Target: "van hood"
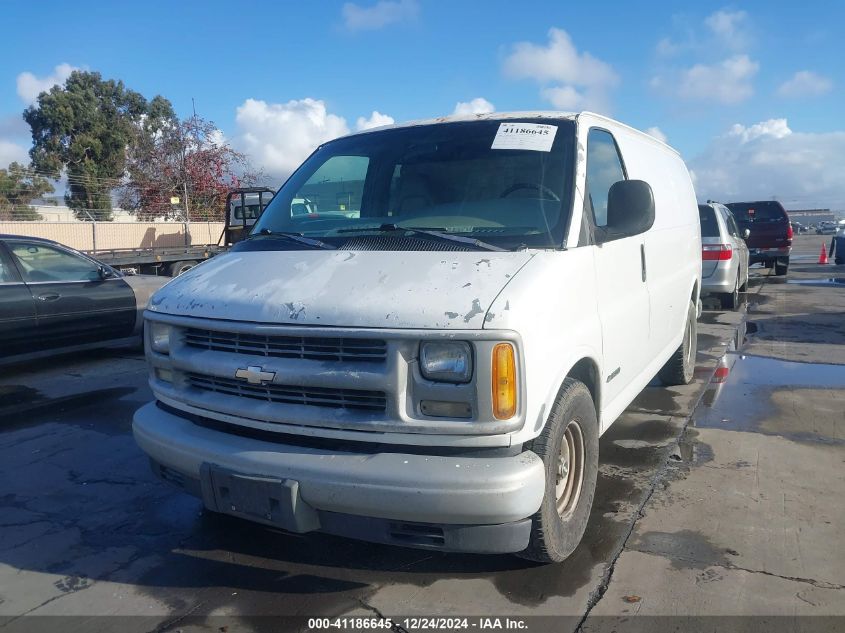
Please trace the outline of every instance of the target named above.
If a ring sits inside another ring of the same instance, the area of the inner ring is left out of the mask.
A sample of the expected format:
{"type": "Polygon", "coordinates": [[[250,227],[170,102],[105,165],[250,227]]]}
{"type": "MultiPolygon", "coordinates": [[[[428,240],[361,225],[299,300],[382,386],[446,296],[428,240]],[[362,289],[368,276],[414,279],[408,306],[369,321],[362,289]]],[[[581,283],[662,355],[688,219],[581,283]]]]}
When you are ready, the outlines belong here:
{"type": "Polygon", "coordinates": [[[534,256],[528,252],[496,252],[296,251],[253,251],[228,253],[214,257],[174,279],[152,297],[148,310],[173,315],[278,324],[379,328],[482,329],[488,308],[506,284],[534,256]]]}

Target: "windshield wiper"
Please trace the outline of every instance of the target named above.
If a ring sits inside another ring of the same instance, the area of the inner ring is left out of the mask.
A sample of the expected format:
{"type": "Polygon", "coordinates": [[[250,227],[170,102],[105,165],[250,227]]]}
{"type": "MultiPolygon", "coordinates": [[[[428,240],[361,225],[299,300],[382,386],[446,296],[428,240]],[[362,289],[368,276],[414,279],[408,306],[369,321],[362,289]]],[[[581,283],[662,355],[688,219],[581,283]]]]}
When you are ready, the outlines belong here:
{"type": "Polygon", "coordinates": [[[369,231],[390,232],[396,231],[413,233],[447,241],[468,244],[484,250],[502,252],[508,250],[474,238],[454,235],[442,232],[448,230],[441,227],[434,228],[430,227],[422,228],[411,227],[390,223],[386,223],[376,227],[365,227],[345,229],[339,229],[339,233],[365,232],[369,231]]]}
{"type": "Polygon", "coordinates": [[[264,228],[256,234],[249,235],[246,239],[253,239],[257,237],[276,237],[286,239],[309,246],[313,248],[317,248],[329,250],[334,250],[337,248],[321,240],[305,237],[300,233],[281,231],[276,231],[264,228]]]}

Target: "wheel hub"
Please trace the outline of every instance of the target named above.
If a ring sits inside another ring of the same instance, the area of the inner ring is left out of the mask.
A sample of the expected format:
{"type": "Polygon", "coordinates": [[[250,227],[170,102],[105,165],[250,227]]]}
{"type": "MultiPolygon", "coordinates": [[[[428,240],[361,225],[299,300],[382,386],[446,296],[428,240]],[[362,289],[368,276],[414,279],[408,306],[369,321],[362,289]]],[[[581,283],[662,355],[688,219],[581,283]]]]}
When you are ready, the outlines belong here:
{"type": "Polygon", "coordinates": [[[558,468],[557,482],[558,484],[565,480],[568,476],[569,468],[569,464],[567,459],[562,457],[559,461],[558,468]]]}
{"type": "Polygon", "coordinates": [[[574,511],[580,497],[584,477],[585,449],[583,434],[580,425],[577,420],[572,420],[565,428],[561,442],[556,468],[555,489],[557,510],[560,516],[565,519],[574,511]]]}

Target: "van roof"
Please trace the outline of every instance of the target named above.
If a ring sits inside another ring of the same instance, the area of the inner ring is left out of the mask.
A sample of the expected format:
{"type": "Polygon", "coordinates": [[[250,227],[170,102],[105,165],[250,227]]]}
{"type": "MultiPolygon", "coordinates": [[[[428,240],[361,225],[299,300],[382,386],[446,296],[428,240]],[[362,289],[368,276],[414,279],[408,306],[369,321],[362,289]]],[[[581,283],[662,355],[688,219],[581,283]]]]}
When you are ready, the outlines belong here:
{"type": "Polygon", "coordinates": [[[587,111],[576,112],[556,111],[512,111],[510,112],[495,112],[480,114],[450,115],[426,119],[415,120],[394,124],[376,127],[352,133],[346,136],[351,136],[383,130],[446,123],[476,121],[488,121],[532,118],[537,119],[564,120],[576,121],[580,116],[584,115],[602,120],[625,129],[642,137],[667,148],[678,154],[677,150],[666,143],[642,131],[603,115],[587,111]]]}

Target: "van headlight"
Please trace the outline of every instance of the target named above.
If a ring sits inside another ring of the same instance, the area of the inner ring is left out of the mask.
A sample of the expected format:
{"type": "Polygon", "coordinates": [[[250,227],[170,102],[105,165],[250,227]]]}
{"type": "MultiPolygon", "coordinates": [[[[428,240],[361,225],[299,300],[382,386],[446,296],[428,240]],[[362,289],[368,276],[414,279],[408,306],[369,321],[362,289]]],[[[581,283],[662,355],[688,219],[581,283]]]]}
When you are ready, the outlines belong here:
{"type": "Polygon", "coordinates": [[[155,352],[162,354],[169,354],[170,348],[170,341],[172,329],[170,325],[164,323],[147,321],[149,329],[149,340],[151,349],[155,352]]]}
{"type": "Polygon", "coordinates": [[[461,341],[446,341],[444,342],[422,342],[420,348],[420,367],[422,375],[429,380],[441,382],[464,383],[471,381],[473,369],[472,353],[470,343],[461,341]]]}

